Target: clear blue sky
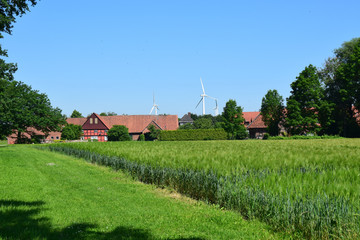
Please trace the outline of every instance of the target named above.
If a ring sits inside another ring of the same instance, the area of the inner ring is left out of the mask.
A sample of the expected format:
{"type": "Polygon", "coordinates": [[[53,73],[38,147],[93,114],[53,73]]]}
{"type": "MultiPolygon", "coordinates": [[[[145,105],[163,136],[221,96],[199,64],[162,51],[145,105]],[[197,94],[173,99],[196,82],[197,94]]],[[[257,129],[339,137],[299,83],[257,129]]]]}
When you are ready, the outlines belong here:
{"type": "MultiPolygon", "coordinates": [[[[53,106],[61,108],[64,114],[70,115],[75,108],[85,115],[94,112],[113,111],[119,114],[148,114],[152,106],[153,91],[161,113],[182,115],[188,112],[201,113],[201,106],[195,109],[201,94],[200,76],[202,77],[207,95],[219,98],[219,107],[220,113],[228,99],[233,99],[247,111],[259,111],[262,98],[269,89],[277,89],[285,99],[290,93],[290,85],[304,68],[310,64],[321,67],[325,59],[333,55],[333,50],[344,42],[360,36],[360,1],[324,1],[199,1],[189,0],[173,1],[67,0],[56,1],[50,0],[43,0],[15,23],[12,36],[6,35],[1,43],[10,55],[8,61],[18,63],[19,70],[14,77],[19,80],[48,95],[53,106]]],[[[206,101],[207,113],[213,114],[214,101],[206,101]]]]}

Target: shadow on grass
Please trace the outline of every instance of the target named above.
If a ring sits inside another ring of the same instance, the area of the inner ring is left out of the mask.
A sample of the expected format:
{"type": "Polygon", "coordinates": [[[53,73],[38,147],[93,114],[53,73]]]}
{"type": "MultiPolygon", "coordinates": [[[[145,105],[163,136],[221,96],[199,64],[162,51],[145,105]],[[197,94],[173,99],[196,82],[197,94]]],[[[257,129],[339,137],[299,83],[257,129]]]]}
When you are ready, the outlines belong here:
{"type": "MultiPolygon", "coordinates": [[[[120,226],[109,232],[99,232],[94,229],[98,226],[88,223],[79,223],[73,224],[63,229],[57,230],[52,227],[49,218],[40,218],[36,216],[44,209],[45,202],[41,201],[34,201],[30,202],[13,200],[0,200],[0,238],[7,239],[98,239],[102,240],[113,239],[142,239],[147,240],[152,239],[156,239],[149,231],[142,229],[132,228],[120,226]]],[[[176,238],[176,240],[200,240],[203,238],[198,238],[176,238]]]]}

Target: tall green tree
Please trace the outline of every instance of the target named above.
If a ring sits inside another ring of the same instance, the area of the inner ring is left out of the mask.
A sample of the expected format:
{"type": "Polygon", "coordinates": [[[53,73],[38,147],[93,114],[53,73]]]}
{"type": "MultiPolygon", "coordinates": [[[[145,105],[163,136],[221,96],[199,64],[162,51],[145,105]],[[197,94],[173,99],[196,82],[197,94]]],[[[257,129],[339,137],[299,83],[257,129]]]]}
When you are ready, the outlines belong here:
{"type": "Polygon", "coordinates": [[[321,69],[320,73],[321,80],[325,86],[325,97],[331,107],[329,113],[327,113],[326,117],[332,120],[324,130],[328,134],[338,134],[347,137],[360,137],[360,128],[355,116],[354,107],[360,110],[360,38],[355,38],[350,41],[344,42],[340,48],[334,50],[335,55],[333,58],[329,58],[325,63],[324,68],[321,69]]]}
{"type": "Polygon", "coordinates": [[[222,114],[223,120],[223,127],[226,132],[227,132],[229,140],[230,139],[243,139],[247,137],[247,133],[246,129],[244,125],[244,120],[242,111],[243,111],[241,107],[237,105],[236,101],[231,99],[226,103],[222,114]]]}
{"type": "Polygon", "coordinates": [[[27,131],[30,126],[46,134],[52,131],[61,131],[61,126],[66,123],[65,118],[61,113],[60,108],[53,108],[46,94],[42,94],[23,83],[14,80],[12,81],[0,80],[0,135],[8,135],[14,132],[18,133],[18,140],[21,140],[21,134],[27,131]]]}
{"type": "Polygon", "coordinates": [[[271,136],[275,136],[279,135],[280,131],[280,124],[283,120],[284,116],[284,105],[282,96],[276,91],[278,90],[268,90],[268,91],[264,97],[263,96],[261,107],[261,113],[262,119],[265,124],[267,127],[267,131],[271,136]]]}
{"type": "Polygon", "coordinates": [[[70,117],[71,118],[83,118],[83,116],[80,112],[75,109],[72,113],[70,117]]]}
{"type": "Polygon", "coordinates": [[[316,68],[311,64],[305,68],[291,85],[292,90],[290,96],[287,100],[286,126],[288,131],[291,135],[300,135],[308,133],[318,133],[320,130],[319,120],[318,115],[318,111],[321,105],[321,101],[323,96],[323,90],[320,83],[316,68]]]}

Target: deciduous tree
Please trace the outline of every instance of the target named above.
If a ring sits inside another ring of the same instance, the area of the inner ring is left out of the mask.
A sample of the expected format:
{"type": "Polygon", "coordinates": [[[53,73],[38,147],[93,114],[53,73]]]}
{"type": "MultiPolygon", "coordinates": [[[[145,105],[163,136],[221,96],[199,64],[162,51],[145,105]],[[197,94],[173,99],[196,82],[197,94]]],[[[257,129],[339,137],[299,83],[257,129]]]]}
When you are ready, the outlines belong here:
{"type": "Polygon", "coordinates": [[[83,118],[83,116],[80,112],[75,109],[72,113],[70,117],[71,118],[83,118]]]}
{"type": "Polygon", "coordinates": [[[244,120],[241,107],[237,105],[236,101],[230,99],[226,104],[226,105],[222,114],[223,120],[223,127],[224,129],[228,134],[229,139],[243,139],[247,137],[247,134],[246,129],[244,125],[244,120]]]}
{"type": "Polygon", "coordinates": [[[66,124],[66,126],[62,129],[61,138],[61,139],[68,140],[76,140],[80,139],[80,138],[82,134],[82,127],[79,125],[70,124],[66,124]]]}
{"type": "Polygon", "coordinates": [[[321,87],[316,67],[311,64],[305,68],[291,85],[292,90],[290,96],[287,100],[286,126],[290,134],[295,135],[299,135],[309,133],[318,133],[320,129],[319,121],[318,116],[318,111],[320,107],[323,94],[323,90],[321,87]]]}
{"type": "Polygon", "coordinates": [[[261,113],[262,119],[266,126],[267,126],[267,130],[268,132],[271,136],[275,136],[279,135],[280,129],[279,124],[283,121],[284,113],[284,108],[283,99],[281,95],[276,91],[278,90],[269,90],[263,98],[262,101],[261,109],[261,113]]]}

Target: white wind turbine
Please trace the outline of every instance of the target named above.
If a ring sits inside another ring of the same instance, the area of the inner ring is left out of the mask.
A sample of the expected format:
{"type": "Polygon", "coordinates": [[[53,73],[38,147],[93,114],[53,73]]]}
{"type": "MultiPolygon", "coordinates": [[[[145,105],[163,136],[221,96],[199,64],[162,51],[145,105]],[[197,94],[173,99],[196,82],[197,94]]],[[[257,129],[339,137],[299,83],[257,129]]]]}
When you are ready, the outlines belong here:
{"type": "Polygon", "coordinates": [[[201,96],[201,98],[199,102],[196,106],[196,109],[201,102],[203,103],[202,115],[205,115],[205,97],[207,97],[215,100],[216,106],[214,110],[215,110],[215,115],[218,115],[218,110],[217,99],[206,94],[205,92],[203,83],[201,77],[200,79],[201,83],[203,92],[200,96],[201,96]]]}
{"type": "Polygon", "coordinates": [[[153,93],[153,105],[149,114],[150,114],[154,111],[152,110],[155,110],[155,115],[159,115],[157,113],[157,110],[159,110],[158,106],[155,102],[155,97],[153,93]]]}

